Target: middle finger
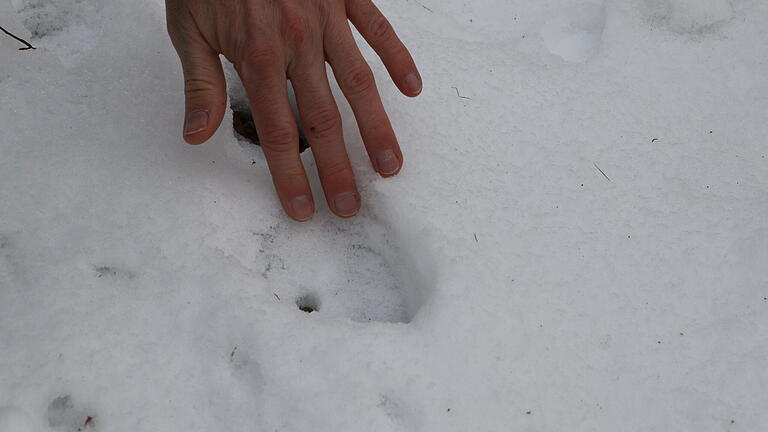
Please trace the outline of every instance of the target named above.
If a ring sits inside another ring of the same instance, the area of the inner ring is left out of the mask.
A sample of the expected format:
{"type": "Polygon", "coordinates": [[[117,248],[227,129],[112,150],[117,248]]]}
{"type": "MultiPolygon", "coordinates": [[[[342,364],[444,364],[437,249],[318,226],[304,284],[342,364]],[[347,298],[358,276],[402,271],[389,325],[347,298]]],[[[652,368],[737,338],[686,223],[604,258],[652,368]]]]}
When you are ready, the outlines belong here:
{"type": "Polygon", "coordinates": [[[330,88],[322,54],[308,60],[308,56],[289,70],[289,76],[295,92],[301,123],[317,164],[319,175],[328,205],[335,214],[341,217],[351,217],[357,213],[361,204],[353,172],[344,143],[341,118],[330,88]]]}

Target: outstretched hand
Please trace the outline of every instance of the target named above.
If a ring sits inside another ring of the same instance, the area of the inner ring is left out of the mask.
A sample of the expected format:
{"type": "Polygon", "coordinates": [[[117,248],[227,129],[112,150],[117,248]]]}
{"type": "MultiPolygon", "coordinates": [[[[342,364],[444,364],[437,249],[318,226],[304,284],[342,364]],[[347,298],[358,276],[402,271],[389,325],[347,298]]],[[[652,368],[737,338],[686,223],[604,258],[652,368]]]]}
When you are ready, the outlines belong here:
{"type": "Polygon", "coordinates": [[[355,115],[367,152],[376,171],[384,177],[396,175],[403,164],[403,156],[379,95],[372,71],[359,51],[349,26],[350,21],[381,58],[395,84],[407,96],[415,97],[422,91],[422,81],[413,59],[387,20],[370,0],[166,0],[168,30],[182,63],[185,82],[186,108],[184,139],[191,144],[201,144],[212,136],[222,121],[226,108],[227,95],[225,78],[219,56],[223,54],[233,64],[245,87],[260,140],[282,206],[293,219],[304,221],[313,217],[315,206],[307,177],[299,155],[298,131],[288,98],[286,80],[290,80],[295,92],[302,127],[311,147],[329,208],[338,216],[349,217],[357,213],[361,204],[353,172],[344,145],[340,115],[329,85],[325,62],[329,63],[336,79],[355,115]]]}

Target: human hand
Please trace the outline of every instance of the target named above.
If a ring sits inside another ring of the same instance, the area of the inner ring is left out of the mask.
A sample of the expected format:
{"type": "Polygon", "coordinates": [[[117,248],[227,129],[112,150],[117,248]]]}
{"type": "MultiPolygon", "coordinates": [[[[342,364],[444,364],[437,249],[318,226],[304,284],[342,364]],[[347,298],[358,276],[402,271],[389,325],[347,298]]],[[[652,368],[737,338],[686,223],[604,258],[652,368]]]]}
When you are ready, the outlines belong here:
{"type": "Polygon", "coordinates": [[[186,108],[184,139],[191,144],[200,144],[209,139],[220,125],[225,113],[227,97],[226,84],[219,54],[223,54],[233,64],[245,87],[262,147],[282,206],[293,219],[304,221],[313,217],[315,206],[306,173],[300,159],[298,131],[288,98],[286,80],[290,80],[295,91],[301,124],[312,149],[328,206],[337,216],[350,217],[358,213],[361,202],[343,139],[340,115],[329,85],[325,63],[330,63],[337,82],[353,110],[365,146],[374,167],[385,178],[398,173],[403,163],[403,156],[378,92],[372,72],[356,44],[349,26],[350,21],[381,58],[395,84],[407,96],[416,97],[422,90],[421,78],[411,56],[386,19],[370,0],[166,0],[168,32],[181,60],[185,82],[186,108]]]}

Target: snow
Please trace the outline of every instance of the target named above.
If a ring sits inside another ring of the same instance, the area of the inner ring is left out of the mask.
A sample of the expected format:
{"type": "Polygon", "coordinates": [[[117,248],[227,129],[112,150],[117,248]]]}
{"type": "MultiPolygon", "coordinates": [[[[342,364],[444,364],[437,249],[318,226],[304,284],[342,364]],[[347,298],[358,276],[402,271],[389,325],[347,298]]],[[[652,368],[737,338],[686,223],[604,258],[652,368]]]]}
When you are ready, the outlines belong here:
{"type": "MultiPolygon", "coordinates": [[[[0,39],[0,432],[92,431],[348,431],[553,431],[755,431],[768,429],[768,173],[768,47],[765,42],[768,3],[758,0],[484,0],[394,0],[378,2],[415,55],[427,87],[416,101],[401,97],[370,49],[366,49],[407,159],[397,178],[381,180],[370,168],[348,106],[340,102],[348,145],[365,203],[361,214],[352,220],[334,219],[324,207],[310,223],[298,224],[281,213],[260,151],[237,139],[228,121],[204,147],[189,147],[180,140],[183,100],[179,63],[165,34],[161,0],[0,0],[0,25],[32,42],[38,50],[20,51],[12,38],[0,39]]],[[[303,156],[310,173],[315,170],[309,151],[303,156]]]]}

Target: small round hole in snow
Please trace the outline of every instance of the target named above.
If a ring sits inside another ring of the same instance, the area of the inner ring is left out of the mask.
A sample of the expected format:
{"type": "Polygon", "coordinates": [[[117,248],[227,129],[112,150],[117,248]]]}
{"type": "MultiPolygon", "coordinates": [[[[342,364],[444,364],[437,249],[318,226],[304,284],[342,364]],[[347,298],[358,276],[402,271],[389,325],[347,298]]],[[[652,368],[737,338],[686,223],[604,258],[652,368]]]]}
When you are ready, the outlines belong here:
{"type": "Polygon", "coordinates": [[[319,310],[320,304],[319,300],[316,296],[311,294],[307,294],[302,296],[297,299],[296,304],[299,309],[307,313],[311,313],[319,310]]]}

